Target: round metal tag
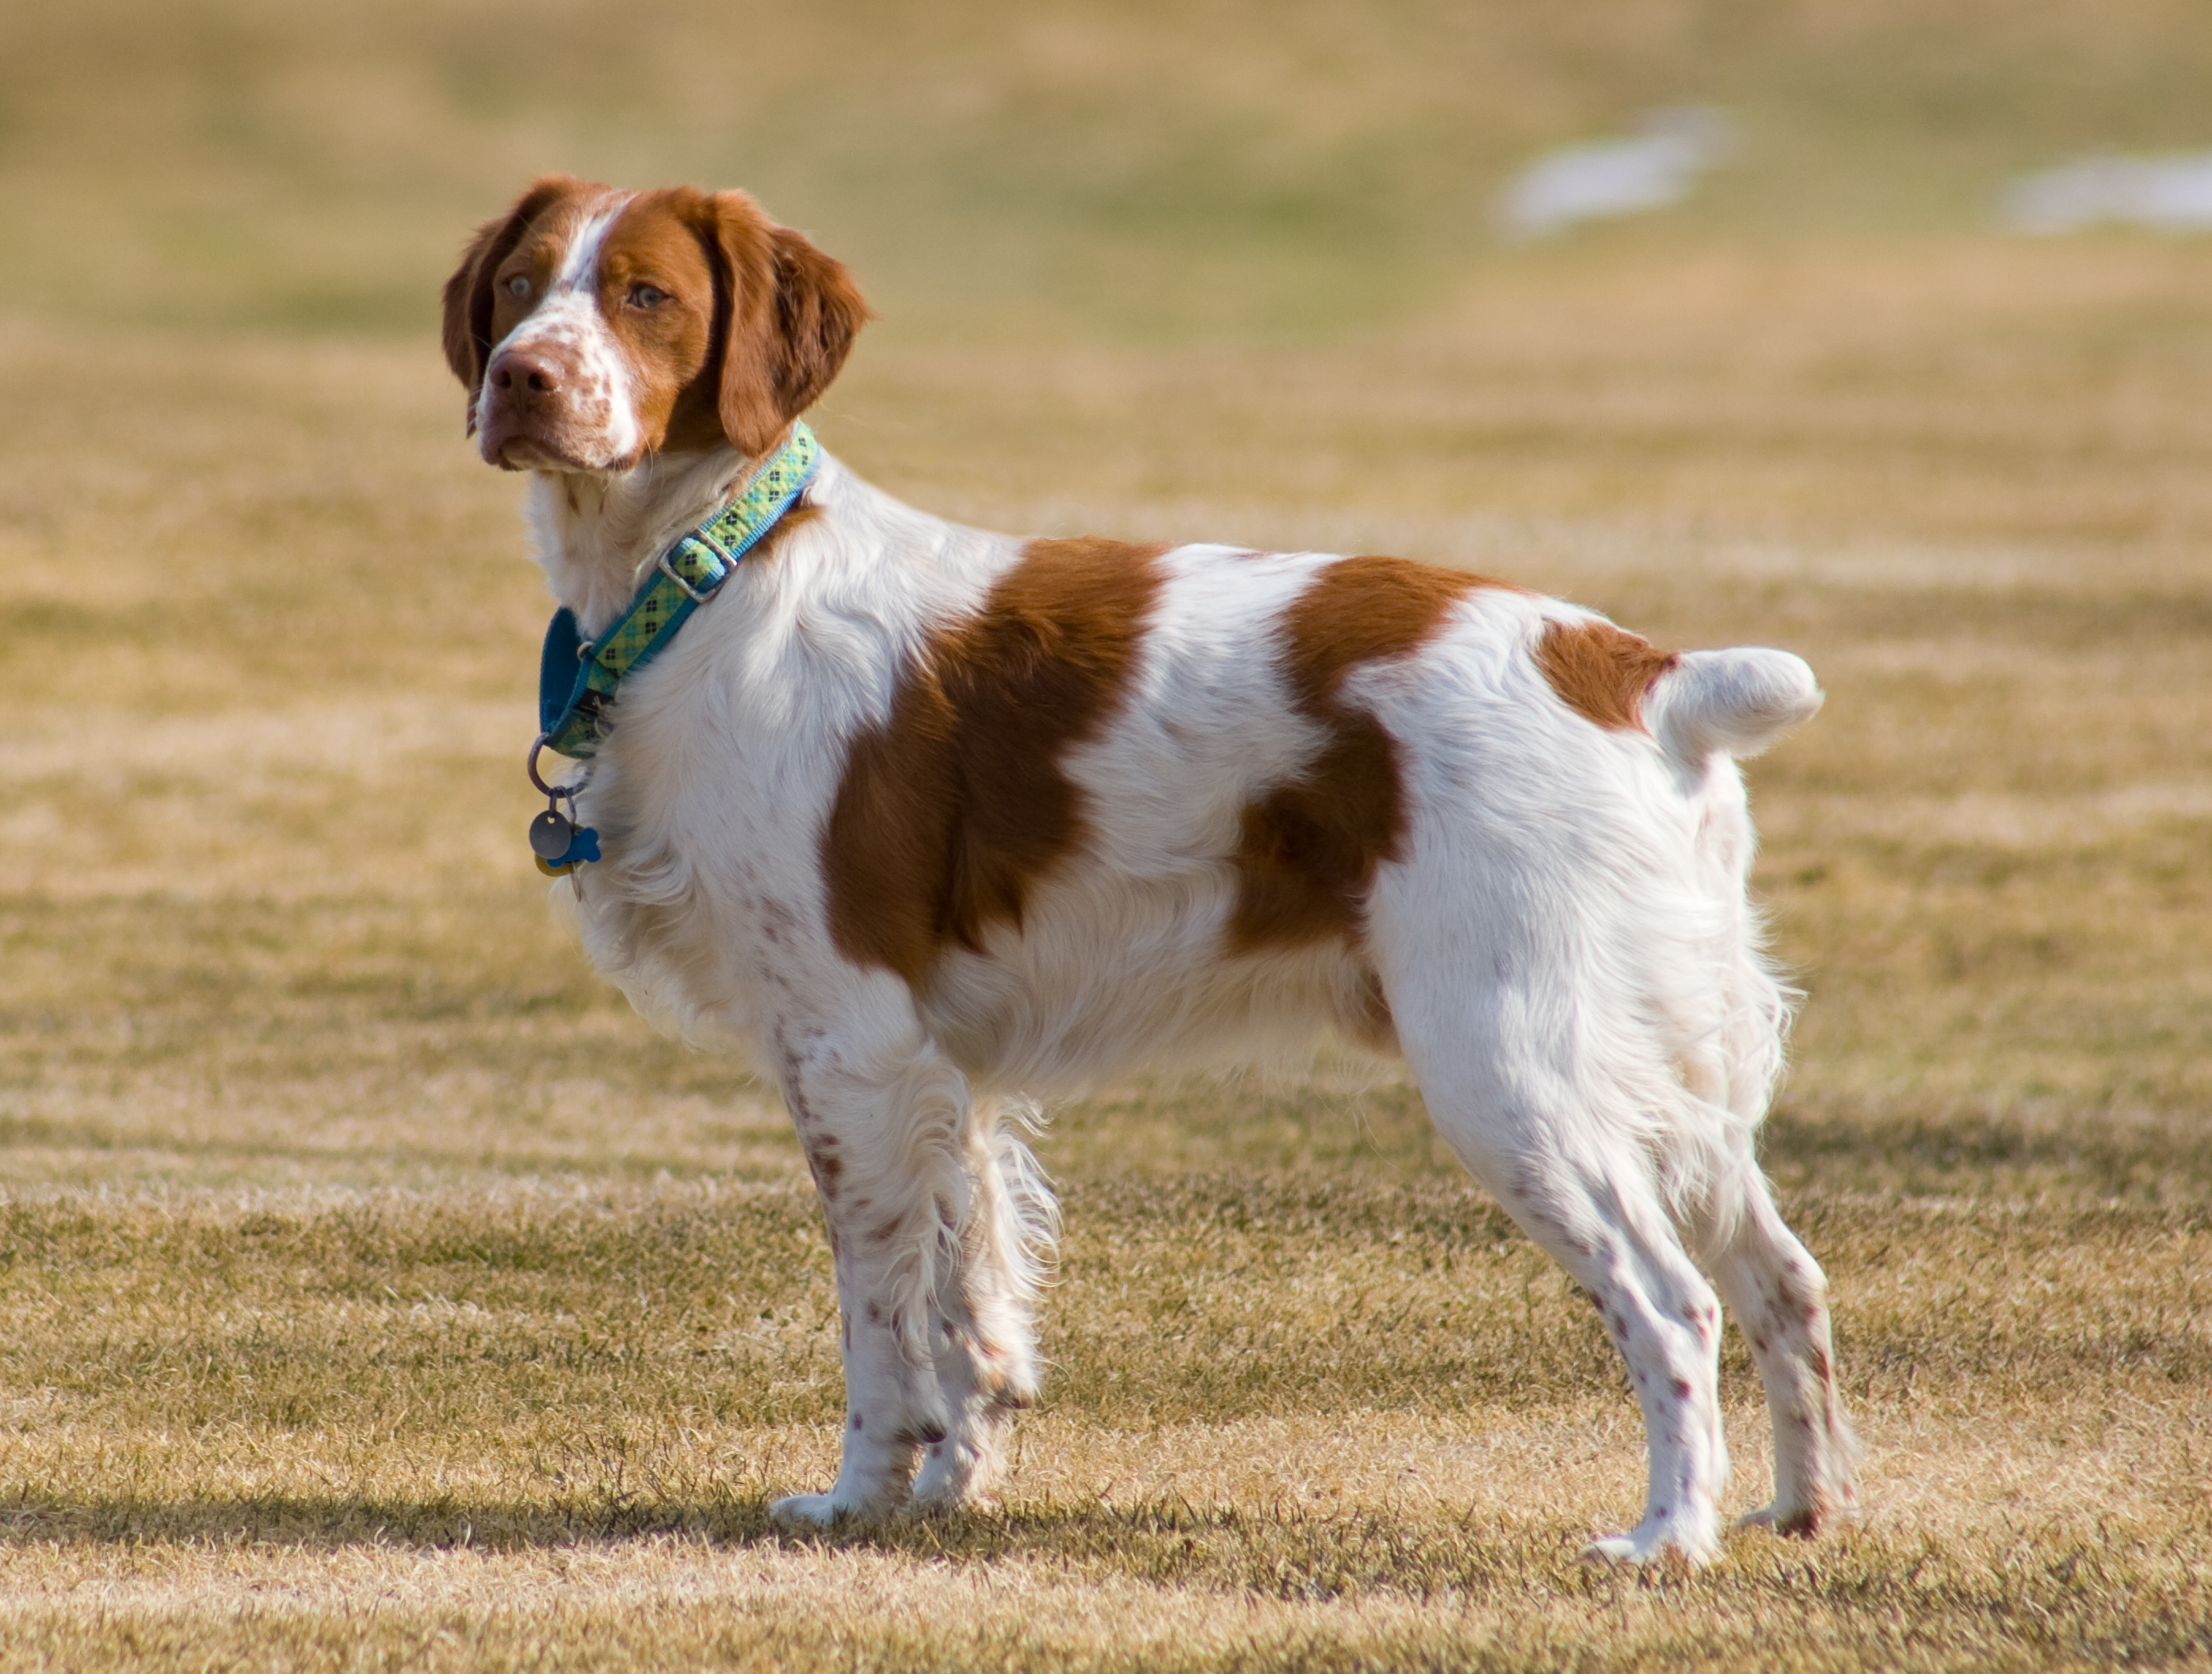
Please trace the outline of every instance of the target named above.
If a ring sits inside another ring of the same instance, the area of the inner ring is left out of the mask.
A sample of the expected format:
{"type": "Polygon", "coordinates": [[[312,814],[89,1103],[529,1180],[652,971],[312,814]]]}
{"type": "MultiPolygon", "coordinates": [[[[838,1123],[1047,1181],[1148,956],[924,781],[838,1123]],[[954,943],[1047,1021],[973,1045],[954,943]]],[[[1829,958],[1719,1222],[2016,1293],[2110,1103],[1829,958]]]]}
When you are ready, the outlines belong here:
{"type": "Polygon", "coordinates": [[[570,819],[554,810],[549,809],[533,819],[528,831],[528,843],[534,854],[548,861],[556,860],[571,847],[574,828],[570,819]]]}

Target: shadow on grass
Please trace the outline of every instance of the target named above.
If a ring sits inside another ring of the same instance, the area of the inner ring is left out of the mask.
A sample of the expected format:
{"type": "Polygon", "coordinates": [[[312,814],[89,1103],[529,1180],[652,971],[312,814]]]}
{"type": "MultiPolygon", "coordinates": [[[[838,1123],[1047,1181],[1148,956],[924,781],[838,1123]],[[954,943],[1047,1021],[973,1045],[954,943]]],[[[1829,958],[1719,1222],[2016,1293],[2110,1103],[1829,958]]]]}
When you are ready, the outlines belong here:
{"type": "Polygon", "coordinates": [[[1736,1611],[1842,1610],[1858,1620],[1953,1621],[2042,1653],[2148,1664],[2202,1653],[2212,1640],[2197,1555],[2212,1529],[2202,1507],[2158,1530],[2098,1525],[1947,1537],[1851,1529],[1807,1543],[1756,1531],[1730,1535],[1715,1567],[1693,1574],[1671,1563],[1630,1568],[1580,1561],[1588,1532],[1538,1511],[1509,1523],[1411,1514],[1394,1507],[1194,1507],[1176,1497],[1128,1508],[1095,1504],[892,1521],[804,1535],[778,1529],[763,1498],[533,1503],[441,1496],[422,1500],[267,1495],[152,1501],[124,1498],[70,1504],[23,1494],[0,1513],[0,1547],[62,1542],[293,1549],[304,1553],[372,1546],[422,1550],[556,1549],[664,1537],[714,1547],[774,1546],[795,1551],[868,1550],[934,1563],[1042,1561],[1059,1572],[1310,1604],[1363,1597],[1549,1608],[1565,1597],[1613,1610],[1637,1592],[1679,1606],[1717,1603],[1736,1611]]]}
{"type": "Polygon", "coordinates": [[[167,1501],[125,1497],[68,1501],[22,1493],[0,1508],[0,1546],[155,1544],[330,1552],[352,1548],[509,1552],[603,1545],[659,1537],[714,1547],[765,1546],[799,1551],[865,1550],[927,1561],[1001,1561],[1042,1558],[1159,1584],[1204,1584],[1310,1601],[1376,1591],[1419,1597],[1553,1583],[1572,1568],[1589,1531],[1541,1518],[1507,1526],[1373,1507],[1310,1508],[1288,1501],[1258,1507],[1194,1503],[1173,1494],[1132,1507],[1044,1504],[1012,1511],[904,1517],[802,1531],[776,1523],[763,1496],[695,1500],[595,1495],[569,1502],[441,1495],[421,1499],[282,1494],[218,1495],[167,1501]]]}
{"type": "Polygon", "coordinates": [[[1132,1537],[1216,1533],[1261,1522],[1282,1526],[1324,1519],[1297,1507],[1252,1509],[1218,1504],[1198,1506],[1176,1494],[1126,1507],[1096,1502],[939,1515],[902,1514],[871,1520],[842,1519],[825,1530],[793,1527],[773,1518],[769,1496],[665,1498],[596,1491],[568,1499],[525,1500],[443,1494],[417,1499],[337,1494],[217,1494],[170,1500],[122,1495],[89,1500],[51,1498],[24,1491],[0,1506],[0,1545],[73,1542],[137,1543],[152,1541],[220,1545],[285,1545],[327,1549],[358,1545],[518,1549],[673,1536],[728,1546],[765,1543],[799,1549],[857,1548],[925,1555],[1001,1555],[1037,1547],[1064,1552],[1072,1543],[1106,1543],[1122,1549],[1132,1537]]]}
{"type": "MultiPolygon", "coordinates": [[[[386,1136],[345,1145],[318,1144],[295,1139],[208,1138],[157,1129],[133,1131],[96,1121],[0,1116],[0,1164],[14,1151],[57,1151],[94,1157],[131,1157],[239,1166],[276,1163],[318,1171],[343,1184],[391,1178],[410,1169],[429,1172],[462,1170],[555,1178],[580,1174],[628,1183],[651,1183],[665,1176],[681,1181],[709,1176],[756,1182],[795,1177],[799,1167],[795,1144],[790,1147],[792,1166],[735,1164],[725,1158],[590,1149],[534,1149],[512,1142],[492,1148],[467,1138],[447,1148],[400,1143],[386,1136]]],[[[769,1134],[758,1141],[761,1149],[772,1150],[784,1141],[781,1134],[769,1134]]],[[[152,1174],[157,1163],[148,1160],[140,1172],[152,1174]]]]}
{"type": "Polygon", "coordinates": [[[723,1544],[782,1539],[764,1497],[692,1502],[596,1494],[574,1500],[524,1501],[441,1494],[421,1499],[275,1494],[235,1494],[164,1500],[124,1495],[82,1501],[48,1498],[25,1492],[0,1507],[0,1543],[168,1542],[224,1546],[286,1545],[326,1550],[357,1545],[509,1549],[578,1544],[660,1534],[681,1534],[723,1544]]]}
{"type": "Polygon", "coordinates": [[[1773,1177],[1790,1184],[1915,1194],[2038,1195],[2056,1190],[2088,1198],[2212,1210],[2212,1126],[2201,1115],[2128,1113],[2055,1108],[2046,1111],[1886,1110],[1856,1106],[1807,1109],[1785,1105],[1771,1114],[1761,1136],[1761,1158],[1773,1177]]]}
{"type": "MultiPolygon", "coordinates": [[[[386,1182],[413,1169],[435,1174],[498,1172],[520,1178],[562,1178],[577,1174],[622,1183],[654,1183],[663,1177],[685,1182],[712,1177],[757,1184],[796,1175],[796,1145],[792,1168],[648,1152],[590,1150],[532,1150],[526,1146],[490,1147],[465,1142],[448,1149],[368,1141],[353,1146],[313,1146],[290,1139],[189,1139],[172,1132],[122,1132],[96,1121],[58,1121],[49,1117],[0,1117],[0,1162],[13,1150],[56,1150],[85,1157],[143,1157],[142,1174],[157,1174],[161,1158],[174,1163],[229,1163],[240,1170],[258,1163],[283,1163],[349,1186],[364,1178],[386,1182]]],[[[780,1142],[778,1134],[763,1141],[763,1150],[780,1142]]]]}

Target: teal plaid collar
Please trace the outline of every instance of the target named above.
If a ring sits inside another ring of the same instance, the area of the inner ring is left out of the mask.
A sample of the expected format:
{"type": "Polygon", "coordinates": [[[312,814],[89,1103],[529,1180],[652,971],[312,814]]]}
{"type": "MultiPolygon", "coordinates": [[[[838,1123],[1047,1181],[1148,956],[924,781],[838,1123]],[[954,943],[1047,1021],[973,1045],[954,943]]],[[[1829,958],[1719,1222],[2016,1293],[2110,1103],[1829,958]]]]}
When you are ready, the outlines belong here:
{"type": "Polygon", "coordinates": [[[745,554],[775,523],[813,478],[820,456],[818,442],[804,421],[794,423],[791,436],[721,511],[678,539],[658,560],[653,571],[621,616],[592,642],[583,641],[574,614],[565,606],[556,612],[547,632],[541,659],[539,746],[579,760],[595,756],[612,724],[612,706],[621,681],[666,648],[690,613],[710,599],[745,554]]]}

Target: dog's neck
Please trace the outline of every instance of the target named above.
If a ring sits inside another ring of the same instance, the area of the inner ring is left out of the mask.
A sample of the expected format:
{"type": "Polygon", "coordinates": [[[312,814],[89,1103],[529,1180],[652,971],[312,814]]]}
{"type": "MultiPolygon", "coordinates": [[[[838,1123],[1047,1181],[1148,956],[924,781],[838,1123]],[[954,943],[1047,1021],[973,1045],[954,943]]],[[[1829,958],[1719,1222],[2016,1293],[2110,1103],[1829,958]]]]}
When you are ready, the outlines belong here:
{"type": "Polygon", "coordinates": [[[727,446],[696,452],[653,454],[629,470],[607,473],[535,472],[526,498],[526,514],[533,539],[534,554],[559,602],[574,611],[586,637],[599,632],[627,605],[655,560],[684,532],[706,520],[726,502],[755,462],[727,446]]]}

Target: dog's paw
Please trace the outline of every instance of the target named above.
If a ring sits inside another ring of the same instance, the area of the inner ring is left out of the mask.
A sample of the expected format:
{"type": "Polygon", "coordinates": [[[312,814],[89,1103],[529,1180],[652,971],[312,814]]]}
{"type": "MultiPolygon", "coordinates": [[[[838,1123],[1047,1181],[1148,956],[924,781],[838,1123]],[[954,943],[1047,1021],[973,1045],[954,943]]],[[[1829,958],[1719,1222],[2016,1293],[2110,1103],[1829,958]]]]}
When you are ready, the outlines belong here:
{"type": "Polygon", "coordinates": [[[1644,1562],[1650,1555],[1640,1549],[1632,1535],[1616,1534],[1595,1539],[1584,1547],[1580,1555],[1581,1561],[1595,1565],[1644,1562]]]}
{"type": "Polygon", "coordinates": [[[912,1503],[915,1508],[936,1513],[987,1509],[996,1503],[994,1491],[1005,1476],[1005,1435],[1004,1414],[994,1414],[1000,1421],[987,1421],[972,1427],[963,1434],[929,1445],[913,1489],[912,1503]]]}
{"type": "Polygon", "coordinates": [[[835,1502],[833,1494],[791,1494],[775,1501],[769,1508],[771,1518],[779,1523],[799,1528],[827,1528],[844,1512],[835,1502]]]}
{"type": "Polygon", "coordinates": [[[1580,1554],[1583,1561],[1595,1564],[1622,1564],[1639,1566],[1666,1559],[1669,1555],[1695,1567],[1709,1562],[1717,1553],[1717,1543],[1710,1531],[1668,1521],[1654,1522],[1648,1520],[1632,1531],[1602,1537],[1591,1542],[1580,1554]]]}
{"type": "Polygon", "coordinates": [[[1783,1511],[1771,1504],[1747,1513],[1736,1519],[1733,1526],[1738,1530],[1764,1529],[1784,1537],[1809,1539],[1821,1532],[1836,1519],[1834,1513],[1818,1505],[1783,1511]]]}
{"type": "Polygon", "coordinates": [[[991,1511],[999,1507],[999,1497],[993,1490],[996,1472],[945,1470],[933,1472],[927,1465],[916,1482],[906,1509],[914,1514],[939,1516],[991,1511]]]}

